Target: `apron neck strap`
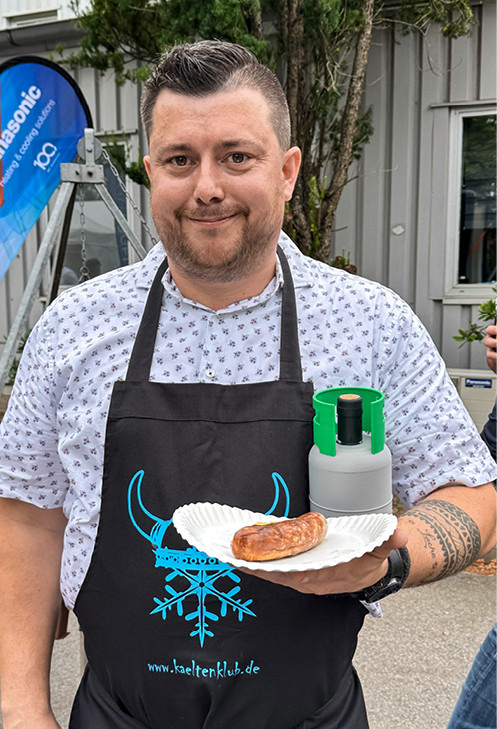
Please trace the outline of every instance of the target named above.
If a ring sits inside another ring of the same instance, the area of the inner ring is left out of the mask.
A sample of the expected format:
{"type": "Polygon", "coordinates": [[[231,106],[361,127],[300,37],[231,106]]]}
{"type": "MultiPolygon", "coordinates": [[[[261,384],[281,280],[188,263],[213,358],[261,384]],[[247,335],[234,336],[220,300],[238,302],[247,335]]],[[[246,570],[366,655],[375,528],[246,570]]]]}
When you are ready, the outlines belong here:
{"type": "Polygon", "coordinates": [[[287,381],[302,381],[302,373],[298,331],[298,320],[293,279],[287,259],[281,247],[278,244],[277,253],[282,268],[283,280],[281,314],[280,353],[280,380],[287,381]]]}
{"type": "Polygon", "coordinates": [[[132,351],[126,376],[126,381],[148,381],[149,379],[161,311],[163,292],[162,279],[168,267],[167,257],[165,257],[158,268],[151,286],[132,351]]]}
{"type": "MultiPolygon", "coordinates": [[[[156,273],[148,295],[145,307],[133,347],[126,376],[126,381],[145,381],[149,380],[157,332],[160,318],[163,293],[162,279],[167,269],[167,256],[161,263],[156,273]]],[[[298,334],[297,315],[293,280],[288,262],[282,249],[278,246],[277,252],[282,269],[284,282],[282,293],[281,321],[280,358],[280,380],[289,381],[302,381],[302,374],[298,334]]]]}

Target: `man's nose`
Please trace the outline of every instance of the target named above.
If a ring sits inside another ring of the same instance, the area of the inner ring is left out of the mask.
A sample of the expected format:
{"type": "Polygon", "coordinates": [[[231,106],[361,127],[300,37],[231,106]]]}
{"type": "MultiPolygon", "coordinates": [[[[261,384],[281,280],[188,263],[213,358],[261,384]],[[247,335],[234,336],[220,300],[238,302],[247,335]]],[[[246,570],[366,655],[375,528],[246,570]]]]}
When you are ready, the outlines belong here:
{"type": "Polygon", "coordinates": [[[224,199],[224,192],[222,182],[222,172],[214,161],[202,161],[197,168],[194,194],[196,201],[206,204],[219,201],[224,199]]]}

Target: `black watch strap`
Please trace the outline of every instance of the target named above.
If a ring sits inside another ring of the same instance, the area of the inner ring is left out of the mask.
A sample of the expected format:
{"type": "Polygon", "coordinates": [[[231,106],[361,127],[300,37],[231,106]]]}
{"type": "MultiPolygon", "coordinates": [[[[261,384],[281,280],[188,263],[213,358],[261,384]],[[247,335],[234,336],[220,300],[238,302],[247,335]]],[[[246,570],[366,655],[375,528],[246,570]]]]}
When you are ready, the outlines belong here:
{"type": "Polygon", "coordinates": [[[405,583],[408,577],[410,569],[410,558],[406,546],[392,551],[388,559],[388,570],[385,576],[381,580],[357,593],[354,594],[360,600],[371,603],[380,600],[385,597],[398,591],[405,583]]]}

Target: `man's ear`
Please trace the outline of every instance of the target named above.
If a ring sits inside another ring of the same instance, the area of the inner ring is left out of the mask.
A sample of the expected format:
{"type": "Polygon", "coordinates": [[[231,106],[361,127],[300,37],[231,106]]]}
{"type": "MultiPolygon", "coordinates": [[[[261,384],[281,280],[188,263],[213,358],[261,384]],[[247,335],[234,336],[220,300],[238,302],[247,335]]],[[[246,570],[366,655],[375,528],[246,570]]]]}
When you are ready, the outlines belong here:
{"type": "Polygon", "coordinates": [[[301,150],[295,146],[289,149],[283,156],[282,170],[284,183],[285,201],[289,201],[292,197],[295,185],[299,171],[301,162],[301,150]]]}
{"type": "Polygon", "coordinates": [[[151,156],[147,155],[143,158],[143,162],[150,182],[151,182],[151,166],[150,157],[151,156]]]}

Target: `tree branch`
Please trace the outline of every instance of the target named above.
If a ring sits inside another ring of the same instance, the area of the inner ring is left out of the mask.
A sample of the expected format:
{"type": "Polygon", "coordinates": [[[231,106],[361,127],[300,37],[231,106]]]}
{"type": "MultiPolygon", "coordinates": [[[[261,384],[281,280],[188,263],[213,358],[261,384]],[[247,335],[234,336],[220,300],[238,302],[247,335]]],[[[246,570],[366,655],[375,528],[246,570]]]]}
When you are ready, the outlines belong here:
{"type": "Polygon", "coordinates": [[[344,187],[347,181],[348,169],[352,161],[353,153],[353,146],[363,89],[365,75],[371,40],[375,7],[374,0],[365,0],[363,7],[364,24],[358,35],[352,73],[343,114],[339,145],[341,153],[336,162],[328,192],[323,201],[326,213],[322,222],[323,230],[323,255],[327,258],[329,254],[330,241],[329,237],[333,226],[336,209],[344,187]]]}

